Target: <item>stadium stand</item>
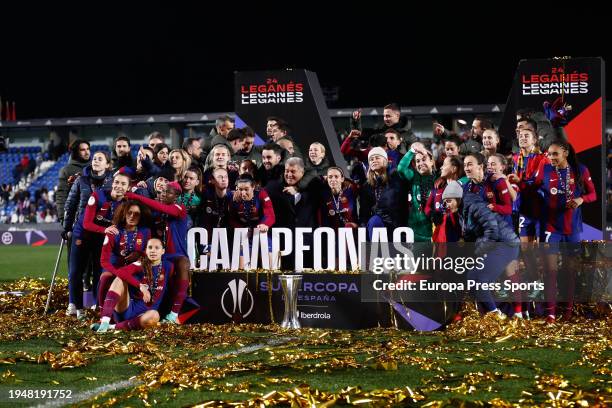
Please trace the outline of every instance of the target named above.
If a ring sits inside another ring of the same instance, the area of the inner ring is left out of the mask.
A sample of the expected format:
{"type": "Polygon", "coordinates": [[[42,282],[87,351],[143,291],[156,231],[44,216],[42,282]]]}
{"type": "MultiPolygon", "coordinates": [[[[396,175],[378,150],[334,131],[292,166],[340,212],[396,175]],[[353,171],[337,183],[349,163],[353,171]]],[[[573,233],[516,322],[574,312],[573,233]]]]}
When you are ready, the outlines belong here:
{"type": "MultiPolygon", "coordinates": [[[[58,219],[55,213],[54,195],[58,181],[60,171],[69,161],[70,153],[65,153],[56,161],[47,160],[43,161],[41,147],[37,146],[18,146],[9,148],[7,152],[0,153],[0,185],[2,185],[2,193],[0,197],[0,223],[54,222],[58,219]],[[29,174],[15,178],[15,169],[26,155],[31,160],[35,160],[36,165],[29,174]],[[46,214],[52,214],[49,218],[46,214]]],[[[108,145],[95,144],[90,147],[92,155],[98,151],[111,151],[108,145]]],[[[140,148],[140,143],[131,146],[132,155],[135,156],[140,148]]]]}

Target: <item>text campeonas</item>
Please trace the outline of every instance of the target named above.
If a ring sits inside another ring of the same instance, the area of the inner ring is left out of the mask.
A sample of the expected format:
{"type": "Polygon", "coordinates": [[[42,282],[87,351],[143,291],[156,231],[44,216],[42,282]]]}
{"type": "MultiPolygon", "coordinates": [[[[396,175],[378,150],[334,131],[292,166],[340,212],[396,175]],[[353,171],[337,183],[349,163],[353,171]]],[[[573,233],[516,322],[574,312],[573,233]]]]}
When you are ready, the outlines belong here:
{"type": "Polygon", "coordinates": [[[246,270],[254,270],[260,267],[266,269],[278,269],[280,256],[295,255],[295,270],[300,271],[304,269],[305,254],[313,259],[313,269],[318,270],[349,270],[366,269],[361,266],[363,244],[367,242],[374,244],[372,251],[382,250],[384,256],[388,256],[388,246],[380,244],[380,248],[375,244],[391,242],[395,249],[403,253],[408,252],[408,248],[401,247],[400,243],[414,243],[414,234],[412,229],[408,227],[395,228],[390,238],[385,228],[374,228],[372,239],[368,241],[366,228],[357,228],[357,234],[353,228],[340,228],[336,230],[328,227],[308,228],[272,228],[271,232],[260,234],[258,230],[253,231],[253,238],[249,240],[249,228],[237,228],[233,230],[233,241],[230,246],[227,228],[214,228],[210,238],[205,228],[191,228],[187,236],[189,255],[192,269],[207,270],[213,271],[219,269],[238,270],[241,252],[244,257],[246,270]],[[209,256],[200,254],[198,267],[195,257],[196,249],[200,245],[210,247],[209,256]],[[271,239],[272,257],[271,265],[268,255],[268,239],[271,239]],[[312,245],[306,243],[305,238],[312,233],[312,245]],[[322,256],[326,254],[334,254],[337,250],[337,256],[322,256]]]}

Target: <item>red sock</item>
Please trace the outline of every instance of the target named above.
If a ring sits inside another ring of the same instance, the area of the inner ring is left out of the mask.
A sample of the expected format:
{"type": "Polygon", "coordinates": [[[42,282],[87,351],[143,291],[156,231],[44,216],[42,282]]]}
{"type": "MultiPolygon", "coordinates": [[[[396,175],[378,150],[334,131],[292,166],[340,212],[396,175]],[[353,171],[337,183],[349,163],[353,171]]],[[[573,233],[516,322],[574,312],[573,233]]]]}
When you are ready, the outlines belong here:
{"type": "Polygon", "coordinates": [[[178,280],[175,288],[175,292],[173,298],[173,305],[171,311],[178,314],[180,311],[184,301],[187,295],[187,291],[189,286],[189,280],[178,280]]]}
{"type": "Polygon", "coordinates": [[[138,316],[128,320],[123,321],[117,324],[116,323],[115,329],[118,330],[123,330],[127,331],[138,330],[142,329],[140,322],[141,315],[138,316]]]}
{"type": "Polygon", "coordinates": [[[101,316],[104,317],[112,317],[114,309],[120,299],[120,294],[117,293],[111,290],[108,290],[107,294],[103,304],[101,316]]]}
{"type": "MultiPolygon", "coordinates": [[[[521,313],[522,311],[522,300],[521,291],[517,290],[512,293],[513,301],[513,309],[515,313],[521,313]]],[[[519,274],[517,273],[516,273],[508,277],[512,284],[519,284],[520,282],[519,274]]]]}
{"type": "Polygon", "coordinates": [[[98,285],[97,302],[98,306],[103,306],[106,295],[115,277],[115,276],[109,273],[103,273],[100,277],[98,285]]]}

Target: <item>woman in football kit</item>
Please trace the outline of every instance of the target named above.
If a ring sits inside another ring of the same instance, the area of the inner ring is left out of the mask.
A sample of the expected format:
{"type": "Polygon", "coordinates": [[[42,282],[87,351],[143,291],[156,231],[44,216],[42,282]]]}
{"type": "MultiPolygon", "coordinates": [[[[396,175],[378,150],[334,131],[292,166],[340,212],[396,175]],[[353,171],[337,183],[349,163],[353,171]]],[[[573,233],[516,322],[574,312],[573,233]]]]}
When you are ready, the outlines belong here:
{"type": "Polygon", "coordinates": [[[496,201],[500,201],[502,204],[492,203],[489,204],[489,208],[493,211],[498,213],[505,218],[509,225],[513,226],[512,217],[512,204],[517,198],[517,193],[515,189],[510,183],[505,173],[507,166],[506,158],[502,155],[498,153],[493,153],[487,159],[487,166],[488,180],[491,184],[496,195],[496,201]]]}
{"type": "Polygon", "coordinates": [[[435,181],[424,210],[427,217],[431,219],[434,225],[434,229],[432,237],[432,242],[447,242],[447,234],[443,232],[446,228],[442,226],[446,214],[445,207],[445,202],[443,199],[443,194],[446,187],[450,181],[458,181],[463,172],[463,164],[459,157],[455,156],[447,156],[443,162],[440,171],[440,177],[435,181]]]}
{"type": "Polygon", "coordinates": [[[508,176],[508,180],[512,183],[518,185],[520,192],[518,197],[519,217],[519,235],[522,242],[534,242],[538,236],[540,227],[539,222],[540,217],[539,210],[543,204],[540,196],[532,189],[527,188],[527,185],[532,182],[538,169],[542,163],[549,163],[548,159],[545,154],[541,153],[537,145],[537,134],[530,128],[523,128],[518,133],[518,141],[520,152],[513,154],[513,166],[512,173],[508,176]]]}
{"type": "Polygon", "coordinates": [[[84,260],[87,255],[91,256],[93,260],[92,267],[92,283],[93,293],[97,293],[101,267],[99,262],[105,234],[117,235],[118,231],[112,223],[114,212],[122,202],[129,187],[131,178],[134,172],[128,167],[122,167],[114,175],[111,189],[100,188],[94,191],[89,198],[84,211],[74,226],[70,262],[69,284],[70,302],[75,305],[77,318],[85,317],[82,311],[83,305],[83,289],[82,272],[85,267],[84,260]]]}
{"type": "Polygon", "coordinates": [[[522,275],[526,279],[539,278],[536,255],[533,246],[541,233],[540,212],[544,204],[540,195],[534,189],[529,187],[535,178],[536,173],[541,164],[549,162],[546,154],[541,152],[538,145],[537,125],[533,120],[519,121],[517,132],[519,151],[513,155],[512,172],[507,176],[510,183],[518,188],[518,196],[514,204],[514,212],[518,214],[518,231],[522,245],[521,256],[525,265],[522,275]]]}
{"type": "MultiPolygon", "coordinates": [[[[498,153],[493,153],[487,159],[487,170],[489,174],[489,179],[495,187],[495,191],[507,191],[510,198],[510,208],[506,205],[502,206],[491,204],[488,205],[489,209],[502,215],[508,224],[514,227],[512,216],[512,212],[514,203],[518,197],[516,185],[510,183],[505,173],[507,168],[506,158],[502,155],[498,153]],[[507,213],[510,209],[510,214],[507,213]]],[[[516,291],[512,293],[513,303],[513,317],[523,319],[522,306],[522,300],[520,291],[516,291]]],[[[518,261],[515,260],[509,264],[506,270],[506,275],[510,281],[517,284],[521,282],[518,269],[518,261]]],[[[504,194],[504,200],[507,201],[509,197],[504,194]]]]}
{"type": "Polygon", "coordinates": [[[166,259],[174,263],[175,273],[171,274],[171,283],[170,283],[172,302],[171,310],[162,321],[171,323],[178,324],[178,315],[186,297],[189,285],[189,268],[190,264],[187,253],[187,232],[188,216],[186,207],[176,202],[183,190],[178,182],[171,182],[166,184],[165,189],[161,190],[157,201],[129,192],[125,195],[128,199],[136,200],[151,208],[153,212],[154,225],[153,236],[160,238],[165,249],[166,259]]]}
{"type": "MultiPolygon", "coordinates": [[[[256,188],[255,182],[250,175],[245,174],[240,176],[236,183],[236,191],[233,192],[232,200],[229,201],[229,218],[230,226],[234,228],[249,228],[249,241],[252,246],[253,234],[256,230],[261,233],[265,233],[275,224],[275,215],[271,200],[265,189],[260,188],[256,188]]],[[[241,253],[239,266],[240,270],[244,268],[244,257],[241,253]]],[[[268,254],[271,263],[272,255],[271,241],[269,241],[268,254]]]]}
{"type": "Polygon", "coordinates": [[[544,204],[542,218],[542,233],[540,239],[550,245],[550,252],[545,259],[546,282],[547,318],[548,322],[554,322],[556,317],[557,274],[560,243],[565,243],[563,254],[563,266],[568,276],[567,283],[569,291],[568,306],[565,317],[570,318],[573,305],[573,284],[577,245],[581,240],[581,234],[583,230],[581,206],[585,203],[594,202],[597,198],[595,187],[590,175],[588,168],[578,162],[575,151],[569,143],[563,140],[558,140],[551,143],[548,150],[548,156],[550,163],[542,162],[535,175],[534,188],[543,196],[544,204]]]}
{"type": "MultiPolygon", "coordinates": [[[[340,228],[351,228],[355,234],[359,224],[357,201],[359,194],[359,190],[356,184],[349,180],[345,179],[344,172],[340,167],[332,166],[327,169],[325,176],[326,185],[323,189],[320,206],[317,213],[318,224],[322,227],[332,228],[336,231],[340,228]]],[[[338,258],[338,248],[336,247],[333,253],[326,251],[325,255],[330,259],[334,257],[338,258]]],[[[323,236],[322,241],[322,248],[328,248],[327,236],[323,236]]]]}
{"type": "Polygon", "coordinates": [[[126,201],[117,208],[113,217],[113,224],[119,233],[115,234],[107,233],[103,243],[100,261],[103,271],[100,276],[97,297],[97,304],[102,305],[108,290],[115,276],[116,269],[130,264],[138,260],[144,254],[147,243],[151,236],[150,230],[147,226],[150,219],[150,212],[149,208],[136,201],[126,201]]]}
{"type": "Polygon", "coordinates": [[[319,219],[319,224],[324,227],[339,228],[358,228],[357,204],[358,190],[355,184],[345,179],[343,170],[335,165],[327,169],[326,176],[327,188],[324,189],[322,196],[322,206],[319,211],[318,215],[319,219]]]}
{"type": "Polygon", "coordinates": [[[159,309],[168,286],[169,279],[173,272],[173,264],[162,257],[165,251],[160,238],[151,238],[148,242],[145,251],[146,255],[142,256],[140,260],[118,269],[114,272],[117,276],[113,281],[108,291],[103,304],[100,322],[92,325],[92,329],[99,333],[103,333],[109,330],[138,330],[156,325],[160,321],[159,309]],[[113,315],[117,324],[109,324],[113,315]]]}

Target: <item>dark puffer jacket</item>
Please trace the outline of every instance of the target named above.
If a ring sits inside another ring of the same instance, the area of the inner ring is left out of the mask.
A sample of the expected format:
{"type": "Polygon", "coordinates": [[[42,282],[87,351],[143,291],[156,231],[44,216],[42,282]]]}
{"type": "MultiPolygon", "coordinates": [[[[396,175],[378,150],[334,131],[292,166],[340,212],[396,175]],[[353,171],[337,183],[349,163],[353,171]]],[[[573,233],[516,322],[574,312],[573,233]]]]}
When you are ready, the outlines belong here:
{"type": "Polygon", "coordinates": [[[363,226],[367,225],[368,221],[372,216],[379,215],[387,228],[396,228],[405,225],[405,221],[407,217],[407,188],[396,171],[392,171],[389,175],[388,183],[382,188],[378,200],[376,198],[375,188],[366,182],[362,185],[360,195],[360,208],[359,212],[360,224],[363,226]]]}
{"type": "Polygon", "coordinates": [[[499,242],[518,244],[520,240],[512,228],[502,216],[492,211],[487,207],[487,203],[478,195],[474,193],[465,193],[463,199],[463,211],[462,211],[464,227],[464,240],[468,242],[476,242],[476,253],[486,252],[486,243],[499,242]]]}
{"type": "Polygon", "coordinates": [[[323,177],[327,175],[327,171],[330,166],[330,165],[329,161],[327,157],[324,157],[321,162],[317,165],[313,164],[309,158],[306,161],[306,168],[309,170],[314,172],[317,177],[323,177]]]}
{"type": "Polygon", "coordinates": [[[92,167],[89,165],[83,168],[82,174],[72,185],[65,204],[64,211],[63,226],[65,231],[70,231],[76,221],[83,212],[89,198],[94,190],[101,188],[110,188],[112,185],[112,172],[106,171],[103,176],[92,175],[92,167]]]}
{"type": "Polygon", "coordinates": [[[75,150],[76,153],[73,152],[72,157],[68,164],[60,170],[57,190],[56,195],[56,202],[58,215],[61,219],[60,220],[63,224],[63,218],[65,211],[65,204],[75,178],[82,173],[83,169],[89,164],[89,161],[84,161],[78,158],[78,150],[75,150]]]}

